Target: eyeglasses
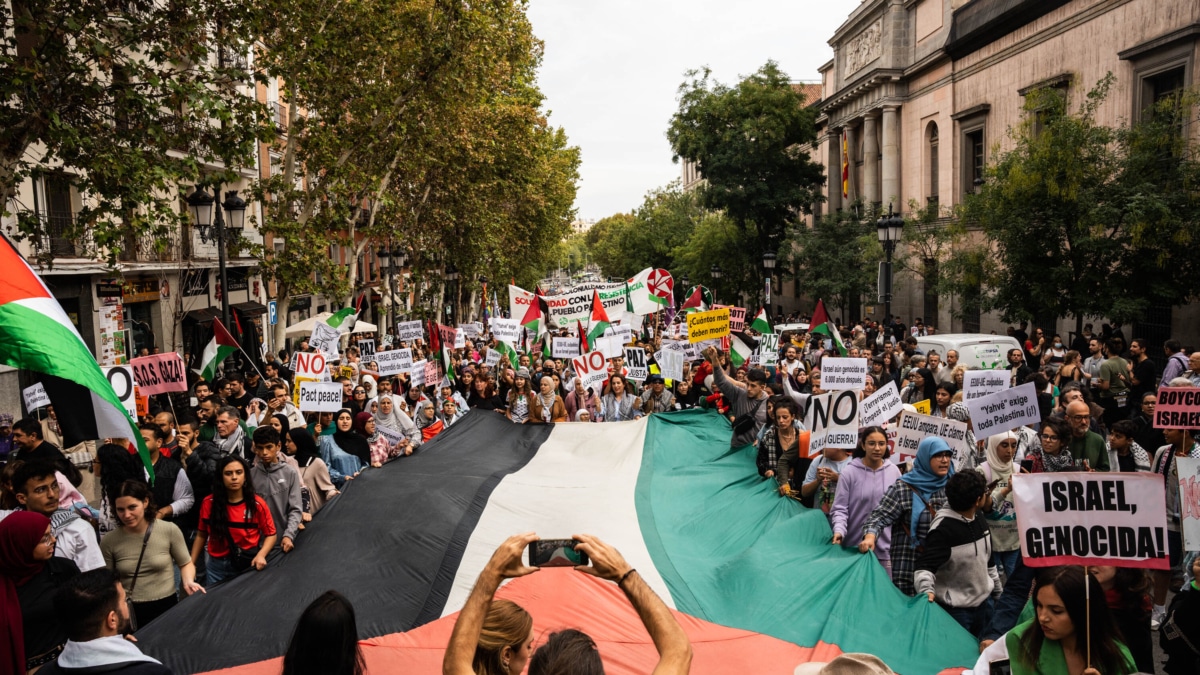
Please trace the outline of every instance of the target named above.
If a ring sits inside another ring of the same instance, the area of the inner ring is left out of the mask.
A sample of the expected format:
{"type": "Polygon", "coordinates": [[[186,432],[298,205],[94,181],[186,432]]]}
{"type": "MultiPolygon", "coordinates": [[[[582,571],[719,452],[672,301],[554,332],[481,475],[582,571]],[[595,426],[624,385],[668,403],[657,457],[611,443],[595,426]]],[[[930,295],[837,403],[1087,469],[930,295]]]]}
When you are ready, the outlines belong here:
{"type": "Polygon", "coordinates": [[[1082,415],[1069,415],[1068,418],[1074,420],[1081,421],[1090,419],[1090,415],[1084,414],[1082,415]]]}
{"type": "Polygon", "coordinates": [[[1059,441],[1059,436],[1052,434],[1040,434],[1038,437],[1044,441],[1059,441]]]}

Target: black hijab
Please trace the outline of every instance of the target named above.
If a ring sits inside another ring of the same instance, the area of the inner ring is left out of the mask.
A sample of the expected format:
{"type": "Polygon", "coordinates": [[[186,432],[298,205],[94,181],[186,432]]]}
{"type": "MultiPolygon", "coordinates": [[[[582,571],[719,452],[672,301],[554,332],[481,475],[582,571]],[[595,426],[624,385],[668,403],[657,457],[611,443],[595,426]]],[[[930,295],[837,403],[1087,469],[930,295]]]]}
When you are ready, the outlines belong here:
{"type": "Polygon", "coordinates": [[[310,433],[304,428],[298,428],[296,429],[290,429],[287,433],[297,448],[294,457],[298,465],[302,468],[307,466],[310,461],[314,458],[320,457],[320,453],[314,440],[310,433]]]}
{"type": "Polygon", "coordinates": [[[280,421],[281,427],[281,436],[288,434],[290,430],[290,423],[286,414],[280,413],[276,413],[271,416],[280,421]]]}
{"type": "Polygon", "coordinates": [[[370,449],[365,437],[353,430],[343,431],[337,426],[337,421],[343,413],[351,415],[352,421],[355,414],[351,408],[343,408],[336,414],[334,419],[335,431],[332,435],[336,444],[344,451],[359,458],[366,465],[370,465],[370,449]]]}

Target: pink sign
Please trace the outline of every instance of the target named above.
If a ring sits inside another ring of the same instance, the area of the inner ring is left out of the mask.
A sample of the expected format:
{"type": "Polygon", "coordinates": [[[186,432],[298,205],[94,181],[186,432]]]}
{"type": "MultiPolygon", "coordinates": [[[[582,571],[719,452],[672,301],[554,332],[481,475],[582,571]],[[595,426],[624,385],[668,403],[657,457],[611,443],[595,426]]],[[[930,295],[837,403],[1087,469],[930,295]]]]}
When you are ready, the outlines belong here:
{"type": "Polygon", "coordinates": [[[141,395],[146,396],[174,392],[183,392],[188,390],[185,367],[179,354],[170,351],[170,353],[154,355],[132,359],[130,363],[141,395]]]}
{"type": "Polygon", "coordinates": [[[436,386],[439,382],[439,376],[437,362],[430,360],[425,363],[424,371],[425,373],[425,381],[426,385],[432,385],[436,386]]]}
{"type": "Polygon", "coordinates": [[[1178,388],[1167,387],[1158,389],[1158,397],[1155,409],[1153,427],[1163,429],[1200,429],[1200,388],[1178,388]]]}

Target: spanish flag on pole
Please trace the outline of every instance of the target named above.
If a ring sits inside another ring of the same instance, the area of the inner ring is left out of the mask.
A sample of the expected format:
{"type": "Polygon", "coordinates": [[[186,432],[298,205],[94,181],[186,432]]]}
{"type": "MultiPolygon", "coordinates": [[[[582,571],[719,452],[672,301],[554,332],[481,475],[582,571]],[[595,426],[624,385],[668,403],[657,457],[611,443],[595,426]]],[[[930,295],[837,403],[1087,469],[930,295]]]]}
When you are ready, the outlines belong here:
{"type": "Polygon", "coordinates": [[[849,163],[848,150],[847,135],[845,131],[842,132],[842,168],[841,172],[842,188],[842,198],[848,198],[849,178],[849,163]]]}

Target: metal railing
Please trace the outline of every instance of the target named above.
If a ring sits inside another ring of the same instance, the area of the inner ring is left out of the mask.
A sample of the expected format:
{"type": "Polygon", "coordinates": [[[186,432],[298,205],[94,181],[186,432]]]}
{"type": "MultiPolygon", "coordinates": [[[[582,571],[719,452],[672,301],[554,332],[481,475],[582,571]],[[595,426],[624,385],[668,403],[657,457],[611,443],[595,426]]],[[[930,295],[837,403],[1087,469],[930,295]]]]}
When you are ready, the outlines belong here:
{"type": "Polygon", "coordinates": [[[286,133],[288,126],[288,110],[286,106],[276,101],[271,101],[268,105],[272,109],[275,123],[280,132],[286,133]]]}

